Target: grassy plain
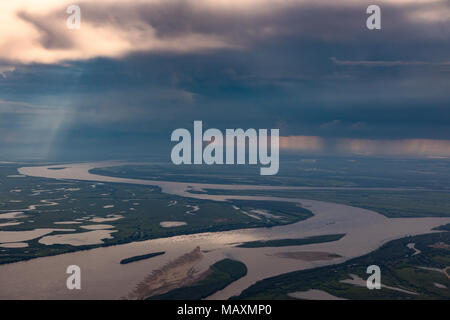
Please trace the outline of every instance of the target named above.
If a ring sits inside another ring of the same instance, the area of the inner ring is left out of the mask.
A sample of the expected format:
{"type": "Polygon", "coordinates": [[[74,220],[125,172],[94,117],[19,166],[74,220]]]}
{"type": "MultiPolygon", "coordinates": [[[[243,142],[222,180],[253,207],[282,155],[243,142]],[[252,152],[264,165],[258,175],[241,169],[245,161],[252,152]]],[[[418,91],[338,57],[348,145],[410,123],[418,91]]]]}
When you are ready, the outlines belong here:
{"type": "Polygon", "coordinates": [[[287,294],[312,289],[322,290],[337,297],[351,299],[450,299],[450,279],[441,271],[450,265],[450,250],[433,246],[437,243],[443,243],[450,244],[450,232],[439,233],[409,237],[392,241],[375,251],[364,256],[350,260],[342,264],[289,273],[260,281],[247,289],[239,296],[233,299],[294,299],[287,294]],[[350,274],[356,275],[363,279],[368,279],[366,268],[371,265],[378,265],[381,270],[381,280],[382,284],[402,289],[416,293],[415,295],[388,289],[370,290],[362,286],[357,286],[340,282],[351,278],[350,274]],[[410,243],[414,243],[416,249],[421,250],[419,254],[414,255],[414,251],[406,246],[410,243]]]}
{"type": "Polygon", "coordinates": [[[0,213],[23,212],[22,216],[14,219],[0,219],[0,223],[21,223],[16,225],[9,225],[0,226],[0,232],[7,231],[15,232],[49,228],[60,229],[74,229],[76,233],[87,232],[82,226],[101,224],[111,224],[117,232],[112,234],[113,239],[105,239],[102,245],[85,245],[77,246],[56,244],[49,246],[39,243],[39,239],[27,241],[29,247],[21,248],[0,248],[0,264],[92,248],[185,234],[231,230],[236,229],[266,227],[296,222],[311,216],[310,212],[293,204],[250,202],[236,203],[227,202],[223,203],[204,200],[194,200],[182,197],[164,194],[158,187],[123,184],[84,182],[69,180],[57,180],[18,176],[17,165],[0,165],[0,213]],[[247,210],[265,210],[269,215],[259,215],[257,219],[244,213],[243,207],[247,210]],[[163,227],[160,222],[181,221],[186,225],[174,227],[163,227]],[[98,223],[95,219],[109,219],[112,215],[124,217],[117,220],[98,223]],[[198,207],[198,211],[193,211],[192,207],[198,207]]]}
{"type": "Polygon", "coordinates": [[[256,241],[246,242],[239,245],[236,247],[247,248],[253,248],[272,247],[276,247],[297,246],[311,244],[319,243],[323,243],[337,241],[346,235],[344,234],[332,234],[330,235],[315,236],[311,237],[294,239],[282,239],[262,241],[256,241]]]}

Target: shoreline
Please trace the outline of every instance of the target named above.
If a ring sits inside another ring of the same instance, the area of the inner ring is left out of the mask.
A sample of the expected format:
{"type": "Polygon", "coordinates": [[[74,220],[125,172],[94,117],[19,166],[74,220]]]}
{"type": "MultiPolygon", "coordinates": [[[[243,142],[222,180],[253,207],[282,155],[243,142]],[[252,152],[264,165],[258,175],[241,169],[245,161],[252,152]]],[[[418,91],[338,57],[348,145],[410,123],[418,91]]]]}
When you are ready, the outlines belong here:
{"type": "MultiPolygon", "coordinates": [[[[230,257],[245,264],[248,269],[247,275],[212,295],[207,299],[225,299],[237,295],[257,281],[292,271],[311,269],[322,266],[338,264],[373,251],[390,241],[412,235],[437,232],[433,228],[450,222],[450,218],[405,218],[393,219],[387,218],[373,211],[339,204],[320,201],[291,198],[268,197],[200,195],[187,193],[190,198],[204,198],[215,201],[225,201],[229,199],[279,201],[294,202],[311,211],[314,216],[292,224],[267,228],[256,228],[208,233],[199,233],[135,242],[41,258],[9,264],[0,265],[0,272],[6,276],[2,278],[0,288],[9,288],[8,292],[0,290],[0,299],[120,299],[147,275],[180,256],[200,245],[204,251],[204,259],[199,263],[198,271],[207,270],[211,265],[225,257],[230,257]],[[347,233],[342,239],[332,242],[280,248],[235,248],[236,242],[242,242],[323,235],[333,233],[347,233]],[[86,285],[88,289],[70,293],[65,287],[65,267],[75,262],[90,275],[86,285]],[[303,261],[273,256],[281,250],[285,252],[306,251],[323,251],[342,256],[333,260],[303,261]],[[151,250],[168,252],[160,256],[126,265],[119,265],[122,259],[147,253],[151,250]],[[33,274],[32,270],[39,270],[38,274],[33,274]]],[[[95,164],[83,164],[81,165],[64,165],[68,169],[56,170],[45,170],[41,176],[42,167],[35,167],[33,176],[49,177],[45,174],[51,172],[50,178],[80,180],[76,176],[92,181],[92,176],[86,171],[95,164]]],[[[166,184],[162,182],[167,190],[184,195],[185,188],[193,184],[176,183],[166,184]]],[[[127,179],[110,181],[110,177],[95,176],[97,182],[120,182],[127,179]]],[[[139,184],[154,185],[153,181],[139,181],[139,184]]],[[[236,188],[233,184],[228,188],[236,188]]]]}

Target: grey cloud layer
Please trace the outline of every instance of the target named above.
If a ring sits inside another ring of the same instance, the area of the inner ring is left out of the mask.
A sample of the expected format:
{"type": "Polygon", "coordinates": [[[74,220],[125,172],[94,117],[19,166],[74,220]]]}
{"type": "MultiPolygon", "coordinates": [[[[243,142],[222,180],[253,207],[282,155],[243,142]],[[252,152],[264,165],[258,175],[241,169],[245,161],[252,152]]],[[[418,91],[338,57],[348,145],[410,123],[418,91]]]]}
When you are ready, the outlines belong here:
{"type": "MultiPolygon", "coordinates": [[[[79,3],[82,9],[82,30],[72,31],[65,28],[66,13],[64,4],[45,7],[38,12],[21,7],[14,11],[17,24],[24,28],[29,27],[25,33],[27,38],[15,40],[33,42],[34,46],[23,44],[29,50],[29,54],[12,54],[10,50],[0,50],[0,58],[22,62],[44,62],[48,63],[99,57],[122,57],[127,54],[135,52],[169,51],[176,52],[200,52],[205,50],[231,48],[238,50],[243,48],[250,49],[255,45],[267,42],[275,45],[280,38],[291,37],[319,40],[332,43],[345,43],[358,41],[362,43],[377,41],[391,42],[426,41],[441,41],[449,38],[450,18],[448,0],[416,1],[386,1],[382,6],[383,32],[374,37],[365,27],[365,9],[372,1],[262,1],[243,1],[243,6],[223,5],[214,5],[213,1],[179,0],[128,2],[104,1],[84,1],[79,3]]],[[[1,34],[8,37],[2,42],[10,44],[14,35],[6,34],[6,30],[0,30],[1,34]]]]}
{"type": "Polygon", "coordinates": [[[26,6],[27,0],[0,3],[0,20],[9,11],[8,30],[0,30],[0,131],[9,150],[18,145],[36,143],[35,149],[65,151],[75,143],[83,150],[97,150],[100,145],[106,150],[115,150],[121,145],[133,150],[142,150],[160,143],[166,146],[171,130],[182,127],[189,128],[194,120],[203,120],[205,127],[228,128],[281,128],[281,135],[294,137],[286,142],[291,150],[325,150],[340,151],[328,146],[341,142],[341,150],[362,154],[393,154],[396,148],[404,154],[420,155],[420,149],[432,153],[449,147],[447,143],[431,143],[435,140],[450,140],[450,110],[450,6],[448,0],[390,0],[378,3],[382,9],[382,31],[368,31],[365,25],[366,9],[372,1],[347,0],[343,1],[249,0],[234,1],[210,0],[81,1],[82,29],[71,31],[65,28],[67,0],[41,0],[42,5],[26,6]]]}

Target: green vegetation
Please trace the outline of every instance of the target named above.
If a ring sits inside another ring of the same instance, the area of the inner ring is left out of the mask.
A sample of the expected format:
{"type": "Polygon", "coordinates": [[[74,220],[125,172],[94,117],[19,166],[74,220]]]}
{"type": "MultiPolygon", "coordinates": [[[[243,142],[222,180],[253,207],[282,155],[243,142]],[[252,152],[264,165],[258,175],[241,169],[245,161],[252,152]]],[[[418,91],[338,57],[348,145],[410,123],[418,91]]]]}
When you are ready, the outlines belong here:
{"type": "Polygon", "coordinates": [[[310,217],[312,213],[293,204],[254,202],[238,203],[247,210],[264,210],[277,218],[261,215],[260,219],[256,219],[235,208],[237,203],[196,200],[162,193],[159,187],[121,184],[89,182],[69,180],[59,180],[17,176],[17,165],[0,165],[0,214],[20,211],[24,212],[24,218],[8,219],[0,219],[0,224],[8,222],[18,222],[22,224],[10,226],[0,226],[0,231],[25,231],[43,228],[74,229],[73,233],[89,232],[81,227],[87,225],[94,225],[93,218],[106,218],[111,214],[123,216],[119,220],[103,222],[114,226],[113,238],[104,240],[104,244],[75,246],[67,245],[53,245],[49,246],[39,243],[38,239],[27,241],[29,247],[21,248],[0,248],[0,264],[21,261],[45,256],[54,255],[103,246],[107,246],[185,234],[222,231],[246,228],[268,227],[296,222],[310,217]],[[187,223],[183,226],[164,228],[159,224],[165,221],[182,221],[187,223]],[[47,199],[58,204],[51,206],[46,205],[47,199]],[[198,206],[198,211],[192,212],[192,206],[198,206]],[[70,224],[54,224],[59,222],[73,222],[70,224]]]}
{"type": "Polygon", "coordinates": [[[247,248],[251,248],[274,247],[297,246],[303,245],[319,243],[331,242],[340,240],[346,234],[331,234],[329,235],[315,236],[311,237],[295,239],[281,239],[277,240],[257,241],[246,242],[239,245],[236,247],[247,248]]]}
{"type": "Polygon", "coordinates": [[[295,292],[313,289],[323,290],[338,297],[349,299],[450,299],[450,281],[445,274],[439,271],[450,265],[450,250],[445,248],[433,246],[437,243],[450,243],[450,231],[404,238],[390,242],[379,249],[364,256],[353,259],[339,265],[335,265],[309,270],[298,271],[263,280],[244,290],[240,296],[233,299],[293,299],[287,294],[295,292]],[[350,279],[350,274],[354,274],[363,279],[367,279],[366,268],[371,265],[378,265],[381,269],[381,278],[382,284],[418,293],[414,295],[388,289],[373,290],[340,282],[341,280],[350,279]],[[414,251],[406,246],[410,243],[415,243],[415,247],[422,252],[413,256],[414,251]],[[444,285],[447,288],[439,288],[435,284],[444,285]],[[423,269],[423,267],[436,269],[423,269]]]}
{"type": "Polygon", "coordinates": [[[225,259],[220,261],[219,261],[212,265],[209,270],[209,274],[203,279],[191,285],[175,289],[164,294],[150,297],[149,300],[199,300],[207,297],[224,288],[233,282],[239,279],[247,274],[247,267],[241,262],[229,259],[225,259]]]}
{"type": "Polygon", "coordinates": [[[186,182],[211,183],[300,186],[327,187],[356,187],[389,188],[416,188],[421,189],[425,188],[445,191],[449,191],[450,171],[450,162],[446,159],[391,159],[356,157],[350,159],[346,158],[307,158],[292,155],[280,157],[280,172],[275,176],[259,176],[259,165],[233,166],[209,165],[187,166],[177,166],[170,163],[155,163],[147,165],[128,165],[94,169],[92,173],[119,177],[186,182]]]}
{"type": "Polygon", "coordinates": [[[245,166],[233,169],[222,166],[176,166],[169,164],[159,164],[135,166],[123,166],[95,169],[95,173],[112,176],[187,182],[241,184],[325,187],[342,187],[351,189],[331,190],[284,190],[280,191],[268,190],[249,191],[237,190],[206,190],[208,194],[289,197],[334,202],[372,210],[391,218],[410,217],[450,217],[450,161],[443,159],[420,160],[416,159],[381,159],[359,158],[354,159],[332,158],[299,159],[291,157],[280,160],[280,173],[275,176],[259,176],[257,167],[245,166]],[[362,187],[367,188],[395,188],[395,190],[357,190],[362,187]]]}
{"type": "MultiPolygon", "coordinates": [[[[59,245],[47,246],[39,243],[37,239],[29,241],[27,248],[0,248],[0,264],[98,247],[193,233],[222,231],[246,228],[269,227],[293,223],[312,216],[311,212],[292,203],[273,201],[243,201],[217,202],[205,200],[196,200],[162,193],[158,187],[61,180],[17,176],[17,164],[1,164],[0,169],[0,214],[23,210],[25,217],[21,218],[0,220],[0,224],[8,222],[20,222],[21,224],[10,226],[0,226],[0,231],[25,231],[42,228],[75,229],[75,233],[86,232],[81,226],[94,223],[91,218],[106,218],[109,214],[120,215],[122,219],[105,223],[114,225],[113,239],[106,239],[102,245],[87,245],[81,246],[59,245]],[[165,228],[159,224],[164,221],[182,221],[187,225],[165,228]],[[81,223],[59,225],[54,223],[72,221],[85,218],[81,223]],[[56,206],[47,206],[44,200],[56,202],[56,206]],[[199,210],[189,213],[193,206],[198,206],[199,210]]],[[[324,159],[303,161],[298,160],[285,162],[278,177],[262,177],[257,174],[259,169],[245,166],[237,175],[234,169],[220,167],[176,167],[166,164],[157,164],[145,166],[128,166],[94,169],[98,173],[128,177],[213,183],[247,183],[280,185],[398,187],[432,187],[442,191],[408,191],[399,189],[394,191],[352,189],[348,190],[243,191],[209,190],[210,194],[264,195],[330,201],[370,209],[390,217],[450,216],[450,192],[446,189],[450,170],[448,161],[393,161],[382,160],[377,168],[373,160],[351,162],[345,159],[331,160],[324,159]]]]}
{"type": "Polygon", "coordinates": [[[151,258],[161,255],[165,254],[164,250],[163,252],[158,252],[142,255],[132,257],[124,259],[120,261],[120,264],[128,264],[130,263],[148,259],[151,258]]]}
{"type": "Polygon", "coordinates": [[[265,190],[253,191],[205,190],[210,194],[233,195],[264,196],[292,198],[324,201],[343,204],[375,211],[390,218],[427,217],[450,217],[450,192],[438,191],[423,191],[391,190],[387,191],[379,190],[373,190],[343,189],[341,190],[265,190]]]}
{"type": "Polygon", "coordinates": [[[312,212],[299,206],[298,204],[294,203],[278,201],[269,201],[247,200],[231,200],[230,202],[241,212],[260,221],[264,221],[267,226],[272,226],[286,224],[290,224],[313,216],[312,212]]]}
{"type": "Polygon", "coordinates": [[[450,231],[450,224],[448,224],[441,226],[434,229],[439,230],[450,231]]]}

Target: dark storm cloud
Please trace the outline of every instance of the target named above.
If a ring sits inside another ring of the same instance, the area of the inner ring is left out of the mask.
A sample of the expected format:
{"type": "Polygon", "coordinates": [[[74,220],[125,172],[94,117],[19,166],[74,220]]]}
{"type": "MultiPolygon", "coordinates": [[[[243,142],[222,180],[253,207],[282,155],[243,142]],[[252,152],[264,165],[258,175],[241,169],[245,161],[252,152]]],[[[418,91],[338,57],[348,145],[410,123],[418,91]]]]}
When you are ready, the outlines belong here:
{"type": "Polygon", "coordinates": [[[14,56],[8,51],[3,57],[7,59],[31,62],[59,62],[69,59],[82,59],[98,57],[122,57],[128,53],[161,51],[174,52],[201,52],[207,50],[229,48],[250,50],[261,45],[275,45],[290,38],[309,40],[313,39],[335,45],[344,45],[350,43],[388,45],[396,46],[412,42],[429,45],[448,39],[450,27],[448,1],[385,1],[382,5],[382,32],[371,32],[365,26],[366,15],[365,10],[372,1],[262,1],[244,1],[241,6],[232,2],[217,5],[214,1],[176,0],[123,2],[117,1],[81,1],[83,27],[75,33],[65,28],[65,3],[57,4],[39,12],[22,8],[16,12],[18,22],[24,21],[32,27],[28,33],[29,39],[23,39],[45,49],[30,56],[14,56]],[[40,35],[36,40],[35,31],[40,35]]]}
{"type": "MultiPolygon", "coordinates": [[[[52,17],[44,16],[35,16],[24,11],[20,11],[17,13],[17,17],[32,25],[35,29],[40,35],[39,42],[45,49],[52,50],[70,49],[74,47],[74,44],[71,38],[67,36],[66,31],[60,24],[55,23],[55,21],[52,17]]],[[[56,17],[59,21],[63,21],[64,16],[61,13],[56,17]]]]}
{"type": "MultiPolygon", "coordinates": [[[[306,1],[280,1],[266,2],[262,5],[225,6],[206,1],[100,2],[82,2],[83,25],[79,33],[72,33],[61,27],[65,16],[59,8],[37,13],[31,10],[22,10],[19,17],[37,32],[37,54],[25,62],[44,62],[48,64],[22,65],[3,55],[6,78],[0,78],[0,99],[39,107],[49,106],[65,112],[52,118],[48,131],[27,118],[27,122],[17,120],[24,114],[14,116],[21,139],[28,133],[51,142],[51,148],[67,151],[67,143],[76,143],[81,150],[84,144],[114,150],[122,147],[141,151],[151,145],[166,144],[171,131],[180,127],[191,128],[193,120],[203,120],[206,127],[229,128],[280,128],[283,136],[311,136],[323,139],[349,139],[358,146],[374,139],[404,141],[399,139],[450,139],[450,97],[449,34],[448,1],[407,1],[402,4],[391,1],[382,4],[382,31],[368,31],[365,25],[367,1],[322,2],[306,1]],[[106,35],[103,39],[97,38],[98,29],[106,35]],[[23,123],[38,129],[28,130],[23,123]]],[[[373,152],[379,152],[380,144],[371,142],[373,152]]]]}

